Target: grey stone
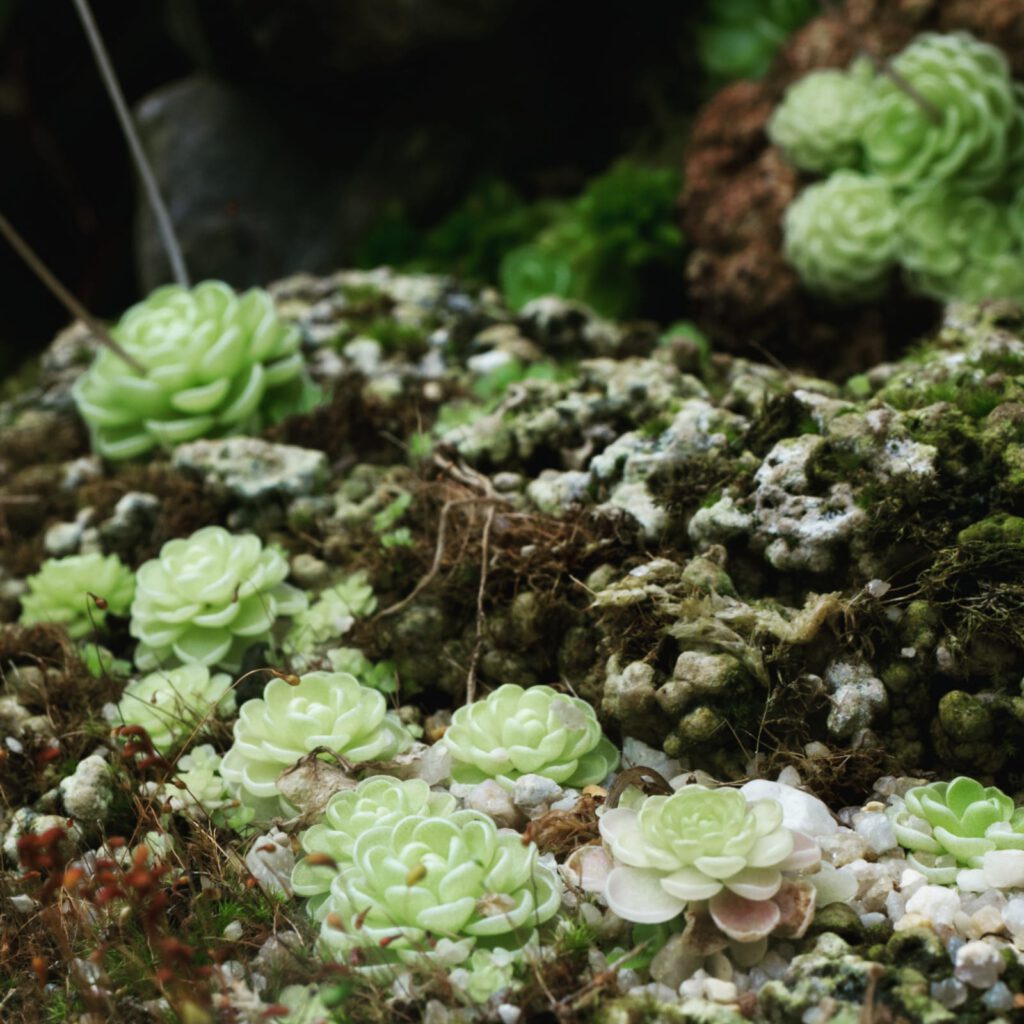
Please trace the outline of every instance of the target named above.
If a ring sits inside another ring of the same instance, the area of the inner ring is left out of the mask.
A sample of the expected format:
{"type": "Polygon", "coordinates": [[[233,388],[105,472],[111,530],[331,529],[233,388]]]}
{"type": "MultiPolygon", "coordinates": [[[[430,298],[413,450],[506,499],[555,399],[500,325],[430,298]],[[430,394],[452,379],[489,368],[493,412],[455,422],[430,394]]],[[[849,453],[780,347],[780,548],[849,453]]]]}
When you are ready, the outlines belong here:
{"type": "Polygon", "coordinates": [[[61,780],[59,787],[65,810],[69,816],[84,822],[101,823],[105,820],[113,797],[113,780],[111,768],[103,756],[95,754],[83,759],[77,766],[73,774],[61,780]]]}
{"type": "Polygon", "coordinates": [[[224,439],[195,441],[180,446],[174,451],[173,462],[176,468],[203,478],[205,484],[246,503],[257,503],[274,496],[297,497],[311,494],[325,482],[328,474],[328,464],[325,452],[269,442],[256,438],[234,437],[224,439]]]}

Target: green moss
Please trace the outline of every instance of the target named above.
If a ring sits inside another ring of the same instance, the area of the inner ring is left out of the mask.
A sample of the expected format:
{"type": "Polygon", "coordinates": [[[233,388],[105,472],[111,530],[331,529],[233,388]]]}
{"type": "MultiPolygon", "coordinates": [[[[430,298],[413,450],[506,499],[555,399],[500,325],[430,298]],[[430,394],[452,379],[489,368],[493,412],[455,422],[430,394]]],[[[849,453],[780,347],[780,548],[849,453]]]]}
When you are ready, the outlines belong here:
{"type": "Polygon", "coordinates": [[[998,513],[960,531],[957,537],[957,543],[963,547],[979,546],[990,547],[1009,547],[1018,548],[1024,553],[1024,518],[1003,513],[998,513]]]}
{"type": "Polygon", "coordinates": [[[424,328],[401,322],[390,316],[380,316],[361,327],[360,333],[378,341],[386,352],[391,353],[401,352],[411,359],[428,351],[424,328]]]}

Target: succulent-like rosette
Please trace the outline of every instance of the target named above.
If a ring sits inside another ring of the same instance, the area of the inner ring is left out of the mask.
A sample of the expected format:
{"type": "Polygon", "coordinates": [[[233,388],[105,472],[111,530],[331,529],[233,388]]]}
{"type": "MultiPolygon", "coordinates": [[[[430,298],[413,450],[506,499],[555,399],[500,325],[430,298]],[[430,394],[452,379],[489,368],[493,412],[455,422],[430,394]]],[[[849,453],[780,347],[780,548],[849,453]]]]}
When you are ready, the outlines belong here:
{"type": "Polygon", "coordinates": [[[868,169],[901,188],[948,184],[966,192],[977,192],[998,184],[1006,169],[1018,115],[1016,97],[1006,58],[999,49],[962,32],[943,35],[929,33],[920,35],[891,62],[897,76],[878,75],[875,84],[876,100],[862,135],[868,169]]]}
{"type": "Polygon", "coordinates": [[[899,259],[915,289],[942,300],[956,299],[976,301],[986,298],[1024,298],[1024,241],[1015,234],[1013,211],[981,195],[965,195],[945,189],[929,189],[914,192],[901,201],[899,209],[899,259]]]}
{"type": "Polygon", "coordinates": [[[413,738],[393,713],[388,712],[384,695],[361,685],[355,678],[345,673],[313,672],[302,676],[297,686],[282,678],[271,679],[261,697],[243,703],[234,730],[234,742],[221,764],[221,774],[243,803],[265,818],[292,811],[277,791],[276,779],[301,758],[322,747],[353,762],[390,759],[410,746],[413,738]]]}
{"type": "Polygon", "coordinates": [[[208,814],[212,815],[228,807],[234,802],[227,790],[219,771],[222,758],[211,744],[203,744],[193,748],[177,760],[175,781],[181,784],[168,788],[166,794],[173,810],[182,811],[200,807],[208,814]]]}
{"type": "Polygon", "coordinates": [[[125,688],[117,707],[118,724],[141,726],[145,728],[156,750],[164,754],[188,738],[206,718],[216,715],[223,717],[231,714],[236,708],[231,676],[222,673],[211,675],[206,666],[193,664],[155,672],[130,682],[125,688]]]}
{"type": "Polygon", "coordinates": [[[784,254],[808,289],[837,301],[856,302],[877,298],[885,290],[896,256],[898,213],[892,192],[883,180],[848,171],[838,171],[825,181],[808,186],[787,208],[784,224],[784,254]]]}
{"type": "Polygon", "coordinates": [[[538,848],[513,832],[499,831],[491,818],[469,809],[443,816],[416,815],[363,832],[354,843],[351,863],[335,876],[328,896],[317,910],[323,945],[341,957],[358,947],[368,968],[427,957],[449,965],[469,958],[479,940],[504,946],[518,945],[527,940],[535,927],[554,916],[561,898],[555,874],[537,863],[538,848]]]}
{"type": "Polygon", "coordinates": [[[766,127],[771,140],[784,151],[788,159],[801,170],[823,173],[841,168],[858,166],[862,158],[860,139],[862,129],[872,107],[874,91],[859,67],[848,72],[832,69],[812,71],[790,86],[766,127]]]}
{"type": "Polygon", "coordinates": [[[690,902],[708,900],[711,916],[726,935],[739,939],[767,935],[781,918],[779,906],[771,900],[783,884],[783,871],[811,868],[821,858],[816,844],[783,826],[783,808],[777,800],[763,799],[749,803],[739,790],[686,785],[671,796],[648,796],[638,810],[618,806],[605,812],[600,821],[600,832],[616,864],[607,877],[604,895],[611,909],[623,919],[645,924],[665,922],[680,914],[690,902]],[[742,917],[744,932],[737,932],[732,922],[742,917]]]}
{"type": "Polygon", "coordinates": [[[296,404],[305,386],[299,331],[278,319],[269,293],[255,288],[240,295],[223,282],[207,281],[189,289],[174,285],[162,287],[128,310],[110,333],[146,370],[141,375],[111,350],[102,348],[72,391],[80,413],[89,427],[94,451],[110,459],[132,458],[160,445],[170,447],[196,438],[254,432],[296,404]]]}
{"type": "Polygon", "coordinates": [[[364,570],[351,575],[340,583],[322,591],[314,603],[296,615],[285,641],[285,648],[290,652],[308,652],[318,645],[339,639],[350,629],[356,618],[371,614],[378,605],[364,570]]]}
{"type": "Polygon", "coordinates": [[[45,560],[38,572],[27,579],[28,590],[22,597],[20,622],[24,624],[49,623],[64,625],[72,639],[84,638],[95,629],[102,630],[108,614],[125,615],[131,604],[135,588],[135,577],[116,555],[88,554],[45,560]]]}
{"type": "Polygon", "coordinates": [[[950,782],[937,782],[913,788],[905,794],[903,808],[896,804],[889,812],[898,842],[909,851],[908,861],[932,881],[941,884],[954,882],[960,867],[982,868],[986,854],[998,850],[1024,850],[1024,808],[1015,808],[1013,800],[995,786],[985,787],[969,777],[959,777],[950,782]]]}
{"type": "Polygon", "coordinates": [[[321,821],[305,831],[300,838],[306,856],[295,865],[292,878],[294,892],[309,898],[308,909],[312,913],[323,903],[338,872],[352,862],[352,852],[359,836],[373,828],[394,827],[409,816],[445,817],[456,810],[455,798],[444,792],[432,792],[426,782],[419,779],[400,780],[387,776],[373,776],[360,782],[355,789],[338,792],[330,798],[321,821]]]}
{"type": "Polygon", "coordinates": [[[285,555],[275,547],[265,547],[256,535],[234,535],[220,526],[202,528],[188,537],[165,542],[158,556],[138,568],[136,595],[131,607],[130,633],[139,640],[134,660],[141,670],[178,662],[203,664],[237,670],[246,647],[269,638],[276,618],[304,611],[308,601],[301,591],[283,582],[289,571],[285,555]]]}
{"type": "Polygon", "coordinates": [[[593,709],[586,701],[559,693],[547,686],[535,686],[525,689],[515,684],[504,684],[481,701],[457,709],[442,741],[452,754],[453,778],[458,782],[473,783],[492,778],[507,788],[512,788],[516,779],[525,774],[541,775],[563,785],[580,786],[600,782],[618,764],[618,752],[603,734],[593,709]]]}

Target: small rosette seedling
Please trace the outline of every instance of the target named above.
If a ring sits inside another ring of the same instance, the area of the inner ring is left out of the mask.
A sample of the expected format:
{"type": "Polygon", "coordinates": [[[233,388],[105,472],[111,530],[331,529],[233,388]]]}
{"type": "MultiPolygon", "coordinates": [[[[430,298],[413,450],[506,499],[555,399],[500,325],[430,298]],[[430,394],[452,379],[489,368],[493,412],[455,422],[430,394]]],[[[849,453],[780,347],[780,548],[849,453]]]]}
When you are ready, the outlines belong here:
{"type": "Polygon", "coordinates": [[[637,810],[619,806],[603,813],[599,829],[615,863],[605,882],[605,897],[610,908],[622,918],[642,925],[670,921],[692,903],[705,901],[712,920],[727,937],[742,943],[758,942],[770,934],[782,919],[782,909],[773,899],[781,890],[784,871],[804,871],[818,864],[821,854],[815,842],[783,826],[783,809],[779,802],[770,798],[749,802],[738,790],[687,785],[670,796],[648,796],[637,810]]]}
{"type": "Polygon", "coordinates": [[[284,582],[289,566],[283,553],[275,547],[265,547],[255,535],[234,535],[218,525],[202,528],[187,538],[171,540],[164,544],[158,556],[142,565],[138,571],[136,595],[131,607],[130,633],[140,641],[134,658],[138,668],[149,669],[161,664],[197,663],[237,670],[247,646],[269,639],[276,619],[303,611],[308,606],[305,594],[284,582]]]}
{"type": "Polygon", "coordinates": [[[890,189],[884,180],[864,176],[852,171],[838,171],[826,180],[807,187],[787,208],[784,223],[784,254],[808,289],[837,301],[858,302],[876,298],[885,291],[896,257],[898,218],[897,207],[890,189]]]}
{"type": "Polygon", "coordinates": [[[322,591],[314,603],[296,615],[284,643],[285,650],[290,653],[309,653],[319,645],[335,641],[350,630],[356,619],[371,614],[376,609],[377,603],[365,572],[361,571],[351,575],[340,583],[322,591]]]}
{"type": "Polygon", "coordinates": [[[784,150],[788,159],[801,170],[824,173],[841,168],[858,166],[862,157],[860,137],[863,126],[871,110],[874,96],[871,85],[859,67],[847,72],[832,69],[812,71],[791,85],[770,119],[767,129],[771,140],[784,150]]]}
{"type": "Polygon", "coordinates": [[[452,755],[454,780],[461,783],[476,783],[492,778],[507,789],[513,788],[516,779],[526,774],[538,774],[563,785],[578,787],[602,781],[618,764],[618,752],[603,734],[593,709],[586,701],[559,693],[547,686],[534,686],[527,689],[507,683],[491,693],[486,699],[457,709],[442,740],[452,755]]]}
{"type": "Polygon", "coordinates": [[[961,868],[984,868],[986,855],[1001,850],[1024,850],[1024,808],[1016,808],[1011,798],[995,786],[985,787],[969,777],[959,777],[950,782],[937,782],[913,788],[905,794],[903,806],[895,805],[889,811],[898,843],[909,851],[908,862],[935,884],[954,883],[961,868]]]}
{"type": "Polygon", "coordinates": [[[538,848],[515,833],[499,831],[493,820],[478,812],[465,810],[442,816],[416,815],[363,832],[354,843],[350,863],[338,873],[316,915],[322,922],[321,939],[326,948],[342,959],[358,948],[365,968],[390,970],[389,965],[426,959],[445,965],[464,962],[478,944],[520,946],[532,936],[534,929],[557,913],[561,893],[554,873],[538,863],[538,848]]]}
{"type": "Polygon", "coordinates": [[[189,289],[174,285],[159,288],[145,300],[128,310],[110,333],[145,370],[141,375],[110,349],[100,349],[88,371],[74,384],[73,396],[90,432],[94,451],[110,459],[133,458],[157,446],[171,447],[197,438],[257,432],[266,423],[299,406],[306,385],[298,329],[278,319],[269,293],[256,288],[239,295],[223,282],[207,281],[189,289]]]}
{"type": "Polygon", "coordinates": [[[894,75],[878,75],[875,81],[875,102],[863,132],[867,168],[898,188],[926,187],[948,183],[965,192],[979,192],[998,184],[1005,175],[1018,128],[1018,103],[1007,61],[1001,50],[962,32],[943,35],[928,33],[919,36],[891,61],[894,75]]]}
{"type": "Polygon", "coordinates": [[[156,750],[165,754],[200,729],[203,721],[212,716],[226,717],[235,711],[235,699],[230,676],[224,673],[212,675],[204,665],[186,665],[149,674],[126,685],[115,713],[119,724],[141,726],[146,730],[156,750]]]}
{"type": "Polygon", "coordinates": [[[321,821],[305,831],[300,838],[305,855],[296,865],[292,877],[293,891],[308,898],[308,909],[312,914],[323,903],[338,872],[351,863],[354,846],[359,836],[373,828],[395,827],[405,818],[416,815],[442,818],[456,811],[456,799],[447,793],[436,793],[421,779],[400,780],[386,776],[374,776],[360,782],[355,789],[338,792],[330,798],[321,821]]]}
{"type": "Polygon", "coordinates": [[[90,553],[45,561],[38,572],[27,579],[28,590],[21,598],[22,612],[19,620],[22,624],[49,623],[64,625],[72,639],[81,639],[94,630],[103,630],[108,614],[125,615],[131,604],[135,589],[135,577],[116,555],[90,553]]]}
{"type": "Polygon", "coordinates": [[[261,820],[293,812],[276,787],[277,778],[301,758],[322,748],[353,762],[388,760],[407,749],[413,743],[410,733],[387,707],[384,695],[361,685],[354,677],[344,673],[314,672],[301,676],[297,686],[282,678],[272,679],[264,689],[263,697],[244,702],[234,727],[234,743],[222,761],[221,774],[244,804],[254,809],[261,820]]]}

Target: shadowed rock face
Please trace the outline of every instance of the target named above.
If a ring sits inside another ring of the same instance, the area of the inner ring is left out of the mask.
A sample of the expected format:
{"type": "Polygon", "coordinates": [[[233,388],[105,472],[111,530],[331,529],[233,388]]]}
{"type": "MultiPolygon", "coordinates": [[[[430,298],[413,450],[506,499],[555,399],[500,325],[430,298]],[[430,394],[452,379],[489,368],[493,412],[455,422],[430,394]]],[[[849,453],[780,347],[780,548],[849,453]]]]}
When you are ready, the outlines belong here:
{"type": "Polygon", "coordinates": [[[908,294],[899,283],[877,304],[839,307],[806,294],[782,253],[781,215],[805,182],[767,138],[764,126],[788,85],[813,68],[845,67],[862,51],[882,57],[898,52],[918,32],[966,30],[1004,50],[1018,76],[1024,68],[1024,11],[1011,0],[991,0],[981,3],[943,3],[931,0],[909,6],[869,0],[848,0],[841,11],[821,15],[797,33],[780,53],[772,74],[758,82],[737,82],[718,93],[698,114],[685,163],[682,224],[692,247],[686,278],[699,322],[718,343],[736,352],[758,357],[766,350],[788,365],[810,367],[837,379],[898,353],[909,340],[927,331],[937,318],[937,304],[908,294]]]}

